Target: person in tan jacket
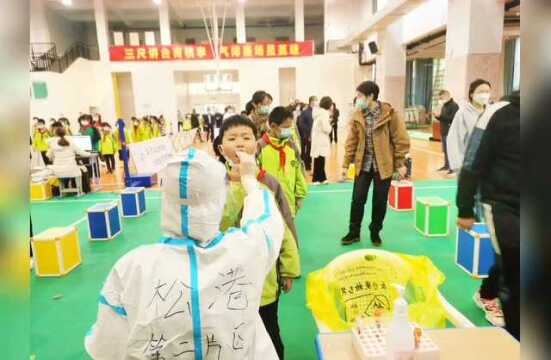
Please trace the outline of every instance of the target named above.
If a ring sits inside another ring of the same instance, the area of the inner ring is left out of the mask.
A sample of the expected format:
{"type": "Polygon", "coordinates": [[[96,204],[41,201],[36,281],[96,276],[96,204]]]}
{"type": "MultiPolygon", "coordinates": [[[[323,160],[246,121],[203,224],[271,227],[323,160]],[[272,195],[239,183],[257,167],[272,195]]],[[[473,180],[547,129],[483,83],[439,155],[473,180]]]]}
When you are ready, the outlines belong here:
{"type": "Polygon", "coordinates": [[[372,220],[369,227],[372,243],[376,246],[380,246],[382,242],[379,233],[382,228],[387,206],[387,200],[392,176],[395,171],[403,178],[406,174],[405,157],[409,150],[409,137],[403,121],[390,104],[378,100],[379,88],[377,84],[371,81],[364,81],[356,88],[355,109],[350,122],[341,177],[345,178],[350,164],[354,164],[356,170],[350,214],[349,232],[341,241],[344,246],[360,241],[360,233],[364,210],[371,182],[374,183],[372,206],[372,220]]]}

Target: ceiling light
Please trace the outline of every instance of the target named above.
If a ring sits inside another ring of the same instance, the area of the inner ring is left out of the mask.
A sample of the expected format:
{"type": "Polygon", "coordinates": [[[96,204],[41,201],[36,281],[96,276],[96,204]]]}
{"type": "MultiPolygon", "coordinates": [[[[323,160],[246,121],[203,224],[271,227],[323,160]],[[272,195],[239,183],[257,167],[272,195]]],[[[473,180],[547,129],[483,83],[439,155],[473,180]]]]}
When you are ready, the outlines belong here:
{"type": "Polygon", "coordinates": [[[238,0],[239,3],[244,4],[246,1],[247,0],[238,0]]]}
{"type": "Polygon", "coordinates": [[[161,3],[161,0],[153,0],[154,3],[158,5],[162,4],[161,3]]]}
{"type": "Polygon", "coordinates": [[[71,6],[72,4],[72,0],[62,0],[63,5],[67,6],[71,6]]]}

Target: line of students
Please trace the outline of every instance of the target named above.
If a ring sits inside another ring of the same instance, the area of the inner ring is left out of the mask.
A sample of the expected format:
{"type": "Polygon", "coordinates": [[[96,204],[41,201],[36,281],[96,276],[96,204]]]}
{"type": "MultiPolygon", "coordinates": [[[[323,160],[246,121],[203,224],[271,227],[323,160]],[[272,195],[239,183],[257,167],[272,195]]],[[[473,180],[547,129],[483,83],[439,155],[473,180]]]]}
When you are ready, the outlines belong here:
{"type": "MultiPolygon", "coordinates": [[[[114,156],[122,147],[120,140],[118,127],[113,131],[111,124],[101,121],[101,115],[97,114],[95,118],[89,114],[81,114],[78,119],[79,129],[78,134],[90,137],[93,151],[98,152],[106,163],[108,172],[112,174],[115,169],[115,160],[114,156]]],[[[162,115],[159,117],[153,116],[143,117],[141,121],[134,117],[132,119],[130,129],[125,128],[125,144],[135,143],[145,141],[165,135],[165,122],[162,115]]],[[[47,129],[45,119],[34,118],[32,141],[33,148],[41,153],[43,159],[45,164],[51,164],[50,159],[46,155],[49,149],[49,140],[57,135],[53,126],[54,122],[47,129]]],[[[63,126],[66,135],[69,136],[73,135],[70,123],[67,118],[61,117],[57,123],[63,126]]]]}

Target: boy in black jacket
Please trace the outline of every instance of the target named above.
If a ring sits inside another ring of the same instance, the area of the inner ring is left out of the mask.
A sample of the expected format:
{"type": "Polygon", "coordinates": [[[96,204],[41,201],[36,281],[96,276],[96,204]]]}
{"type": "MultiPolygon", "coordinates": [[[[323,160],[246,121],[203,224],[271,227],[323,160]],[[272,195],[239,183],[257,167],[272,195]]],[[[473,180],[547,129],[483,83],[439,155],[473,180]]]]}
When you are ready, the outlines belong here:
{"type": "Polygon", "coordinates": [[[484,212],[484,217],[501,265],[503,279],[499,292],[505,318],[506,329],[516,338],[520,340],[520,259],[520,178],[520,98],[518,92],[512,95],[506,104],[495,104],[502,107],[493,114],[487,124],[478,124],[470,139],[462,169],[459,176],[457,197],[458,217],[457,226],[469,230],[475,221],[474,217],[475,195],[479,191],[484,212]]]}

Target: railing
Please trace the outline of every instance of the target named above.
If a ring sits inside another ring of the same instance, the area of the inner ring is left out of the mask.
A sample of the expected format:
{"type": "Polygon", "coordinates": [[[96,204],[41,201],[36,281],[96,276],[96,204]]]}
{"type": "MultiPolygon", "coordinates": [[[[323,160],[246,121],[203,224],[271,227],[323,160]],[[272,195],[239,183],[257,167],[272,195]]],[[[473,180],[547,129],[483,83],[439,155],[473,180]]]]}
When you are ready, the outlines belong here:
{"type": "Polygon", "coordinates": [[[51,68],[52,64],[56,61],[58,57],[55,43],[30,43],[30,63],[31,71],[47,71],[51,68]]]}
{"type": "Polygon", "coordinates": [[[80,57],[91,60],[99,60],[99,52],[97,47],[92,47],[83,43],[77,42],[67,49],[64,54],[60,57],[57,56],[57,50],[54,43],[31,43],[30,59],[31,71],[50,71],[62,73],[77,59],[80,57]]]}

